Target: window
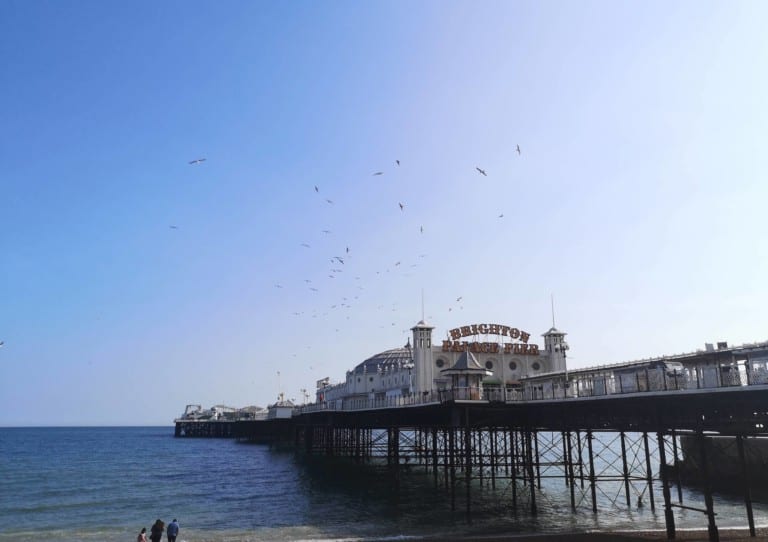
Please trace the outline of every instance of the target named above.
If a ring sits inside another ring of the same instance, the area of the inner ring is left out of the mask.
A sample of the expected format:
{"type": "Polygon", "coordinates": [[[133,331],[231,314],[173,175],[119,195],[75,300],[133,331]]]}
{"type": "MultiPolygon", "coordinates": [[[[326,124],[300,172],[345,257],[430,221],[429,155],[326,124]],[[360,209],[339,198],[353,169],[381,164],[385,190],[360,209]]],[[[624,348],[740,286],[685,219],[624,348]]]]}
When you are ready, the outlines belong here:
{"type": "Polygon", "coordinates": [[[485,365],[486,369],[491,370],[493,370],[494,365],[492,361],[488,360],[490,361],[486,361],[485,365]]]}
{"type": "Polygon", "coordinates": [[[534,362],[532,365],[532,369],[536,371],[540,370],[541,366],[540,366],[539,362],[534,362]]]}
{"type": "Polygon", "coordinates": [[[373,377],[369,377],[369,382],[373,382],[373,377]]]}
{"type": "Polygon", "coordinates": [[[437,359],[435,363],[438,368],[442,368],[445,364],[445,361],[442,359],[437,359]]]}
{"type": "Polygon", "coordinates": [[[517,364],[515,361],[511,361],[510,360],[509,365],[510,370],[514,371],[517,370],[517,364]]]}

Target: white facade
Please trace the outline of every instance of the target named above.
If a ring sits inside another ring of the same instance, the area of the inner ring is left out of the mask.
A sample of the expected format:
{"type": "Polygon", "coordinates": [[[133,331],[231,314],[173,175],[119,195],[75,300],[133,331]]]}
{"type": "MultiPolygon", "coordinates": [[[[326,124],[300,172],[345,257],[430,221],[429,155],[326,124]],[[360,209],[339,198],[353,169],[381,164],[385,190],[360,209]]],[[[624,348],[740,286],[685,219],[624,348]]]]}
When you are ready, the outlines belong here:
{"type": "Polygon", "coordinates": [[[344,382],[331,385],[328,379],[319,380],[316,395],[317,402],[336,403],[339,408],[345,399],[378,399],[427,393],[452,387],[452,380],[443,372],[450,372],[464,352],[471,352],[478,364],[487,371],[482,381],[483,387],[517,387],[521,378],[565,369],[567,345],[564,333],[553,328],[544,334],[544,349],[530,343],[530,335],[515,328],[493,324],[478,324],[449,330],[448,339],[437,345],[433,344],[432,332],[435,328],[422,320],[412,328],[412,337],[404,347],[390,350],[374,355],[347,372],[344,382]],[[469,339],[462,342],[459,338],[469,339]]]}

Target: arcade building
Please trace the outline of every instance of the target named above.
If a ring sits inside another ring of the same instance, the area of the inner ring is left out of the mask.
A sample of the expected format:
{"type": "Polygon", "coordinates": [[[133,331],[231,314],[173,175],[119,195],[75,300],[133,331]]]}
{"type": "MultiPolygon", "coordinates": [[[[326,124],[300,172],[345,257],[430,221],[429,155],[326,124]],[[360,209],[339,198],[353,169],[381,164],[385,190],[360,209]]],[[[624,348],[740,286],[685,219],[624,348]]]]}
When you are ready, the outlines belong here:
{"type": "Polygon", "coordinates": [[[516,327],[498,324],[473,324],[450,329],[444,340],[434,343],[432,335],[434,327],[422,320],[411,329],[412,335],[405,346],[385,351],[368,358],[346,373],[345,382],[331,384],[329,377],[317,381],[316,403],[327,403],[329,407],[342,409],[345,402],[361,399],[372,400],[400,397],[423,396],[448,392],[457,394],[458,398],[477,400],[497,396],[502,392],[513,392],[519,388],[521,379],[566,370],[566,353],[568,349],[564,333],[553,327],[543,334],[543,348],[532,342],[530,333],[516,327]]]}

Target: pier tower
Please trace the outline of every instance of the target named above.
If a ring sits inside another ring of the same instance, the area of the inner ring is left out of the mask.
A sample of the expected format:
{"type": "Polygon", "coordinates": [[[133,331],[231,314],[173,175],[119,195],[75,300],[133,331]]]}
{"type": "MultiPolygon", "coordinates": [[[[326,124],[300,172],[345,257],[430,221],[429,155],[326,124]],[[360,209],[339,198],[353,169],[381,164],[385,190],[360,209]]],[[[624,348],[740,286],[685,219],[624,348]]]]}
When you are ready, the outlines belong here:
{"type": "Polygon", "coordinates": [[[569,347],[565,339],[567,333],[560,331],[553,326],[550,330],[543,334],[545,346],[545,350],[550,360],[551,365],[549,370],[563,372],[567,370],[566,359],[566,353],[569,347]]]}
{"type": "Polygon", "coordinates": [[[411,329],[413,333],[413,362],[414,364],[413,393],[419,393],[431,391],[434,379],[434,365],[432,351],[432,331],[434,327],[429,325],[425,320],[421,320],[411,329]]]}

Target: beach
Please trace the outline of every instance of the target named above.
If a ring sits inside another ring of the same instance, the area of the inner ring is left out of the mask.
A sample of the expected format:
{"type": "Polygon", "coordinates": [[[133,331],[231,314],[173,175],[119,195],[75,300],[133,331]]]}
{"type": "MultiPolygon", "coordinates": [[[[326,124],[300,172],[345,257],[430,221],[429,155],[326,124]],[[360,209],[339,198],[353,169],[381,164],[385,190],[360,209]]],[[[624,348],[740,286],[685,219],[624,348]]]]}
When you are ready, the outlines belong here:
{"type": "MultiPolygon", "coordinates": [[[[540,534],[536,534],[501,536],[497,535],[489,536],[473,536],[457,538],[456,540],[465,541],[500,542],[598,542],[602,541],[609,542],[660,541],[669,540],[665,531],[641,531],[627,532],[603,532],[540,534]]],[[[741,529],[725,528],[718,531],[720,540],[726,542],[754,542],[768,539],[768,528],[756,529],[756,536],[751,538],[748,529],[741,529]]],[[[676,531],[674,540],[679,540],[689,542],[709,542],[709,535],[706,529],[686,529],[676,531]]],[[[434,537],[426,540],[445,540],[445,538],[434,537]]]]}

